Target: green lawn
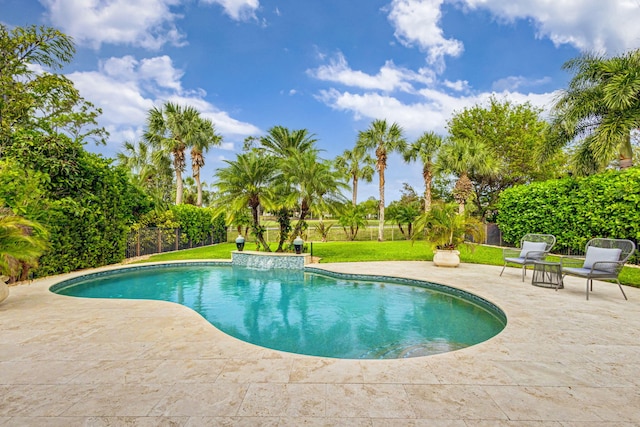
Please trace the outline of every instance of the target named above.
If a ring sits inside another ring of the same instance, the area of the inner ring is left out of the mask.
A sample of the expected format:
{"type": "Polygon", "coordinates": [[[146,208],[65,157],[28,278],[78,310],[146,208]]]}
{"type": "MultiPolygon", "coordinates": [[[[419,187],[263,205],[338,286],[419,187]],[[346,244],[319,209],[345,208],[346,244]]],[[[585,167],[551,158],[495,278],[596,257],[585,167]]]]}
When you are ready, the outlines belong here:
{"type": "MultiPolygon", "coordinates": [[[[341,262],[372,261],[410,261],[433,260],[433,250],[424,242],[398,241],[387,241],[383,242],[313,242],[313,257],[320,257],[320,263],[341,262]]],[[[147,260],[139,262],[197,259],[231,259],[231,251],[235,249],[235,244],[230,243],[223,244],[154,255],[147,260]]],[[[502,252],[500,248],[485,246],[475,246],[472,251],[469,247],[460,247],[461,262],[494,265],[502,265],[502,252]]],[[[640,288],[640,267],[624,267],[620,277],[621,283],[640,288]]],[[[307,243],[306,252],[310,252],[311,248],[307,243]]],[[[248,245],[246,249],[251,249],[248,245]]]]}

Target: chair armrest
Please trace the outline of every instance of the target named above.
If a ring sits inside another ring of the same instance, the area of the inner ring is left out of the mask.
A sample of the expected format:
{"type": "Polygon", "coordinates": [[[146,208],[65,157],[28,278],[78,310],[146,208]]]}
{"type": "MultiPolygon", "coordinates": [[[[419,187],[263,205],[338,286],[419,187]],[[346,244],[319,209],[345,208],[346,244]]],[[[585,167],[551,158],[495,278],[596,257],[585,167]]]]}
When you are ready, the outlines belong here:
{"type": "Polygon", "coordinates": [[[517,248],[503,248],[503,259],[506,258],[519,258],[521,251],[521,249],[517,248]]]}
{"type": "Polygon", "coordinates": [[[585,259],[584,257],[580,256],[563,255],[561,256],[560,257],[560,262],[563,268],[567,267],[574,268],[581,268],[584,263],[585,259]]]}
{"type": "Polygon", "coordinates": [[[619,273],[623,266],[625,262],[623,261],[598,261],[593,263],[591,270],[591,272],[596,270],[601,271],[609,271],[619,273]]]}
{"type": "Polygon", "coordinates": [[[527,251],[524,258],[526,260],[544,260],[545,258],[548,253],[547,251],[527,251]]]}

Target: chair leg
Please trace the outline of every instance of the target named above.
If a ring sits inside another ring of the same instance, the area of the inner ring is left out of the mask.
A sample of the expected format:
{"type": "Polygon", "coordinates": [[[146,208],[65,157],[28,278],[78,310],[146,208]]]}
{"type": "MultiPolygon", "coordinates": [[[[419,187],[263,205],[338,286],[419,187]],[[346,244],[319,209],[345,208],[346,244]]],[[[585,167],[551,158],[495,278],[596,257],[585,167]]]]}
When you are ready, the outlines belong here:
{"type": "Polygon", "coordinates": [[[501,277],[505,269],[507,264],[505,263],[502,270],[500,274],[501,277]]]}
{"type": "Polygon", "coordinates": [[[616,281],[625,299],[625,300],[629,300],[628,299],[618,279],[616,279],[616,281]]]}
{"type": "Polygon", "coordinates": [[[593,281],[591,279],[587,279],[586,286],[586,300],[589,300],[589,292],[591,283],[589,282],[593,281]]]}
{"type": "Polygon", "coordinates": [[[526,265],[523,265],[522,272],[522,282],[526,281],[525,280],[526,272],[526,265]]]}

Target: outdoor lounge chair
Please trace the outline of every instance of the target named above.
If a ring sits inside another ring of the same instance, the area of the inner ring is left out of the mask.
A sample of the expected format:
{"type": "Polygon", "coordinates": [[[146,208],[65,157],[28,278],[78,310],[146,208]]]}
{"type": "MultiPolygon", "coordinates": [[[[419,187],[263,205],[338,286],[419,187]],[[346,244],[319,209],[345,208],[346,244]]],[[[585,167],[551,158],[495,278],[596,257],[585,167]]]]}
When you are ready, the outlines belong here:
{"type": "Polygon", "coordinates": [[[586,243],[585,253],[585,257],[579,257],[565,256],[561,257],[562,269],[563,277],[569,275],[586,278],[586,299],[589,300],[589,291],[593,289],[593,279],[603,280],[608,279],[616,281],[626,301],[627,299],[626,295],[619,281],[618,277],[624,265],[630,257],[635,251],[635,245],[633,241],[623,239],[595,238],[586,243]]]}
{"type": "Polygon", "coordinates": [[[555,236],[548,234],[527,234],[521,239],[519,248],[503,248],[503,257],[504,265],[500,275],[501,277],[508,263],[510,263],[522,265],[522,281],[524,281],[526,274],[526,266],[533,265],[535,261],[543,260],[554,246],[556,241],[555,236]]]}

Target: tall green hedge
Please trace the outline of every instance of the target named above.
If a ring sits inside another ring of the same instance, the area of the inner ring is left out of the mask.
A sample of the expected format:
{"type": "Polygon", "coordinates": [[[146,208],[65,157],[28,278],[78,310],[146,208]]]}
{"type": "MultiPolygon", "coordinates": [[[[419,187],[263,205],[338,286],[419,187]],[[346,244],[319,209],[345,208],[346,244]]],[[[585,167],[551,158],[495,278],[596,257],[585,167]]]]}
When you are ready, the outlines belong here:
{"type": "Polygon", "coordinates": [[[610,171],[583,178],[566,178],[513,187],[502,192],[498,205],[497,223],[506,242],[517,243],[525,233],[546,233],[555,235],[557,239],[556,249],[583,250],[587,241],[595,237],[626,238],[636,241],[640,239],[640,167],[634,167],[623,171],[610,171]]]}
{"type": "Polygon", "coordinates": [[[226,228],[223,215],[213,217],[213,210],[209,208],[203,208],[188,204],[174,205],[170,209],[185,238],[194,242],[200,242],[206,239],[212,238],[214,242],[222,242],[226,241],[226,228]]]}
{"type": "Polygon", "coordinates": [[[21,171],[24,177],[21,181],[38,188],[29,195],[12,190],[11,186],[0,188],[0,201],[27,218],[40,222],[49,232],[50,241],[49,248],[39,260],[39,266],[34,272],[37,277],[114,263],[124,260],[127,236],[130,227],[140,215],[151,208],[151,199],[129,181],[126,170],[111,166],[111,161],[99,155],[87,152],[82,145],[63,136],[49,137],[33,132],[22,132],[14,135],[9,143],[3,147],[2,157],[5,167],[1,168],[0,183],[13,178],[21,171]]]}

